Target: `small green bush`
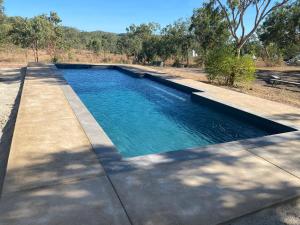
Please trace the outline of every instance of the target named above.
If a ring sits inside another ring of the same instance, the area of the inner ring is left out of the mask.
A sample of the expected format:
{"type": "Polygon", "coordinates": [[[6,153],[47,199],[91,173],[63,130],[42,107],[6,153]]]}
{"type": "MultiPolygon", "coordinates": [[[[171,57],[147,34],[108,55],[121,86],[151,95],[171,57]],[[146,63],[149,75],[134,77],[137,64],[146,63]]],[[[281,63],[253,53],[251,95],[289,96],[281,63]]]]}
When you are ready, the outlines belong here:
{"type": "Polygon", "coordinates": [[[270,67],[278,65],[281,65],[283,61],[282,53],[280,49],[278,48],[276,44],[273,43],[266,45],[261,54],[264,62],[265,62],[266,66],[270,66],[270,67]]]}
{"type": "Polygon", "coordinates": [[[57,56],[55,56],[51,59],[52,63],[58,63],[59,61],[59,57],[57,56]]]}
{"type": "Polygon", "coordinates": [[[240,57],[235,56],[233,52],[230,48],[220,48],[222,49],[213,50],[209,53],[205,63],[205,69],[208,74],[208,80],[211,82],[216,82],[225,85],[232,86],[236,83],[248,83],[254,80],[255,66],[253,60],[250,56],[245,55],[240,57]]]}

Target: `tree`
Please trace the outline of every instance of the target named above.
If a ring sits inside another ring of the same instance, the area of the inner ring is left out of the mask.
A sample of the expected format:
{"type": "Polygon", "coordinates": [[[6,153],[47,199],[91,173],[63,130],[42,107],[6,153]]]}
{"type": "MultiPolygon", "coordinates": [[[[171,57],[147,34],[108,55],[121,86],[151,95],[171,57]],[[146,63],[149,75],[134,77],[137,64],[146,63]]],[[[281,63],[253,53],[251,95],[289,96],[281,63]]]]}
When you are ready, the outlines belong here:
{"type": "Polygon", "coordinates": [[[258,27],[268,14],[287,3],[290,0],[281,0],[278,3],[272,4],[272,0],[227,0],[225,5],[221,0],[216,0],[218,4],[222,9],[222,10],[225,15],[230,33],[234,40],[235,44],[235,52],[239,58],[241,49],[258,28],[258,27]],[[255,14],[254,20],[253,25],[247,32],[244,23],[245,16],[249,11],[253,10],[254,8],[255,14]]]}
{"type": "Polygon", "coordinates": [[[52,47],[50,48],[54,48],[57,46],[58,36],[58,23],[60,23],[59,17],[54,13],[50,13],[50,16],[44,15],[40,15],[30,19],[18,17],[14,18],[13,23],[12,29],[9,33],[14,43],[24,48],[31,48],[34,53],[35,61],[38,62],[39,60],[39,49],[52,47]]]}
{"type": "Polygon", "coordinates": [[[4,13],[3,0],[0,0],[0,23],[3,22],[4,17],[4,13]]]}
{"type": "Polygon", "coordinates": [[[98,53],[100,52],[101,48],[101,41],[98,39],[93,39],[95,40],[90,40],[90,42],[88,44],[87,48],[95,53],[99,54],[98,53]]]}
{"type": "Polygon", "coordinates": [[[57,13],[52,11],[47,19],[48,19],[50,28],[48,44],[48,51],[54,60],[55,57],[56,59],[57,51],[58,49],[63,48],[65,47],[65,43],[63,41],[63,31],[61,26],[60,25],[60,24],[62,21],[58,15],[57,13]]]}
{"type": "Polygon", "coordinates": [[[0,42],[1,44],[4,40],[5,38],[6,40],[7,29],[5,28],[8,28],[4,25],[6,25],[5,22],[5,17],[4,13],[3,0],[0,0],[0,42]]]}
{"type": "Polygon", "coordinates": [[[148,63],[152,62],[156,57],[158,55],[160,38],[158,35],[153,35],[153,36],[144,41],[143,44],[141,54],[142,59],[143,59],[148,63]]]}
{"type": "Polygon", "coordinates": [[[297,1],[287,5],[285,7],[279,8],[268,15],[262,25],[258,30],[259,38],[264,44],[265,46],[276,45],[282,52],[286,58],[293,57],[296,53],[300,51],[300,0],[297,1]]]}
{"type": "Polygon", "coordinates": [[[138,26],[134,25],[134,24],[126,28],[127,32],[127,37],[123,38],[124,42],[124,43],[128,49],[126,54],[129,56],[129,55],[133,56],[135,61],[138,62],[144,61],[145,59],[142,53],[143,47],[143,43],[149,40],[159,28],[159,25],[155,23],[149,23],[147,24],[142,24],[138,26]]]}
{"type": "Polygon", "coordinates": [[[237,82],[242,83],[246,83],[250,82],[254,80],[255,66],[253,61],[251,57],[247,55],[244,55],[240,57],[237,57],[232,49],[225,46],[217,49],[210,51],[207,57],[205,70],[208,74],[208,80],[212,82],[216,81],[220,84],[229,86],[233,86],[237,82]]]}
{"type": "Polygon", "coordinates": [[[189,52],[192,42],[192,36],[189,29],[190,25],[191,24],[187,21],[179,20],[171,24],[166,26],[162,31],[162,38],[161,49],[159,52],[159,54],[163,60],[164,61],[171,57],[171,56],[175,59],[176,63],[175,64],[179,63],[180,59],[185,59],[188,65],[189,63],[189,52]]]}
{"type": "Polygon", "coordinates": [[[227,42],[229,38],[229,34],[227,22],[224,14],[220,8],[214,6],[214,1],[208,1],[210,2],[204,3],[202,7],[195,10],[191,19],[191,24],[190,29],[193,33],[196,40],[200,46],[202,54],[202,58],[205,59],[209,50],[219,47],[223,45],[227,42]]]}

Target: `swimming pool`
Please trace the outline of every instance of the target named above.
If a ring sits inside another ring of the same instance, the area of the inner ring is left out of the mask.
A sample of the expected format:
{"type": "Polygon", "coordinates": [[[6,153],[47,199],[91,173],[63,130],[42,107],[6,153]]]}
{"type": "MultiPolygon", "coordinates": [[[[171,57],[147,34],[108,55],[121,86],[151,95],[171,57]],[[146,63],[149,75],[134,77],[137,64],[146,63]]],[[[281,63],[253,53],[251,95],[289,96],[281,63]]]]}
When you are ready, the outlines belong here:
{"type": "Polygon", "coordinates": [[[207,104],[201,104],[192,100],[191,95],[156,82],[146,78],[136,78],[114,69],[63,69],[62,71],[65,78],[97,121],[107,134],[123,157],[131,157],[191,148],[232,141],[269,135],[275,133],[269,130],[250,123],[237,117],[224,112],[207,104]]]}

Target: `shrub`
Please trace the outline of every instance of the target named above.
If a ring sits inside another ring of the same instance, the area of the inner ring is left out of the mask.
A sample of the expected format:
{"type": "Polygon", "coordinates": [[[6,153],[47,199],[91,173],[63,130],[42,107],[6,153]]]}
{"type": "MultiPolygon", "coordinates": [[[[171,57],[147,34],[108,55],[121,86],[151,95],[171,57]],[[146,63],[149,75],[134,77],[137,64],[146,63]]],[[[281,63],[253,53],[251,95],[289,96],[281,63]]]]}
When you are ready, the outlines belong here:
{"type": "Polygon", "coordinates": [[[263,61],[265,62],[266,66],[272,66],[281,65],[283,61],[282,53],[279,48],[278,48],[276,44],[272,43],[271,43],[264,47],[264,48],[261,54],[262,56],[263,61]]]}
{"type": "Polygon", "coordinates": [[[51,60],[53,64],[54,62],[54,64],[59,62],[59,57],[57,56],[54,56],[51,60]]]}
{"type": "Polygon", "coordinates": [[[227,86],[232,86],[236,83],[246,83],[250,82],[254,80],[255,66],[253,60],[250,56],[245,55],[240,57],[235,56],[233,52],[230,48],[220,48],[222,49],[213,50],[209,53],[205,63],[205,69],[208,74],[208,80],[211,82],[216,82],[220,84],[229,85],[227,86]]]}

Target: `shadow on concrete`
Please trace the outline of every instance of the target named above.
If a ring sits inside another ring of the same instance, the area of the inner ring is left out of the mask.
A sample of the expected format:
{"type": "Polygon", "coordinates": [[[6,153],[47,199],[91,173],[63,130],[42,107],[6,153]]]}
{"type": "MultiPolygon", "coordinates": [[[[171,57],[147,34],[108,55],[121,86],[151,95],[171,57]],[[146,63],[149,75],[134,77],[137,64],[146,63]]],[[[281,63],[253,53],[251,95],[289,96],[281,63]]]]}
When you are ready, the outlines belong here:
{"type": "MultiPolygon", "coordinates": [[[[91,166],[90,161],[85,161],[86,151],[77,150],[73,152],[62,149],[52,153],[33,156],[28,155],[34,166],[29,165],[9,171],[10,185],[22,187],[24,181],[19,177],[37,177],[40,179],[31,181],[31,187],[27,184],[27,189],[5,196],[0,203],[0,223],[9,224],[56,224],[60,221],[70,225],[66,219],[72,218],[72,224],[123,224],[117,219],[111,222],[112,215],[117,218],[119,207],[111,193],[112,186],[130,219],[131,223],[136,225],[149,224],[161,225],[216,224],[244,215],[248,214],[288,199],[293,198],[299,194],[299,180],[276,167],[254,156],[248,152],[232,149],[228,142],[228,148],[219,150],[217,145],[197,150],[193,150],[170,152],[138,160],[138,157],[133,160],[113,160],[108,156],[113,149],[108,146],[94,146],[95,153],[106,171],[106,176],[92,174],[86,175],[85,169],[89,170],[91,166]],[[102,218],[92,219],[96,215],[104,215],[102,218]],[[47,178],[52,179],[50,184],[47,178]]],[[[281,137],[262,140],[263,144],[270,145],[280,141],[284,141],[285,137],[281,137]]],[[[241,146],[257,146],[257,139],[241,141],[241,146]]],[[[285,219],[282,215],[275,212],[276,220],[284,224],[285,219]]],[[[44,79],[47,83],[56,85],[61,83],[44,79]]],[[[30,75],[30,79],[40,79],[37,74],[30,75]]],[[[263,224],[262,221],[255,220],[256,224],[263,224]]],[[[299,136],[295,135],[295,140],[299,140],[299,136]]]]}
{"type": "Polygon", "coordinates": [[[300,112],[298,113],[290,113],[276,114],[272,116],[272,119],[277,120],[281,120],[285,121],[284,120],[292,122],[300,122],[300,112]]]}
{"type": "MultiPolygon", "coordinates": [[[[283,199],[291,198],[298,194],[297,190],[288,178],[272,182],[267,176],[276,176],[278,170],[266,171],[262,168],[257,168],[258,164],[253,160],[253,156],[249,154],[216,154],[212,152],[205,152],[201,159],[177,162],[171,155],[164,156],[163,160],[170,161],[166,165],[143,162],[131,165],[133,172],[107,174],[115,189],[133,224],[216,224],[257,210],[277,203],[283,199]],[[258,174],[249,174],[254,170],[258,174]]],[[[41,177],[41,173],[49,177],[58,177],[59,179],[48,184],[38,181],[30,188],[4,196],[0,204],[0,223],[9,224],[54,224],[68,216],[66,222],[72,217],[74,224],[99,224],[99,220],[90,220],[96,215],[102,215],[105,222],[100,224],[113,224],[107,215],[113,216],[119,209],[111,191],[111,186],[104,176],[95,175],[80,175],[83,167],[88,168],[88,164],[76,159],[84,158],[87,152],[78,150],[74,153],[62,151],[57,153],[50,153],[41,157],[33,157],[32,161],[43,161],[39,164],[33,163],[34,167],[29,166],[9,171],[10,178],[20,173],[24,176],[41,177]],[[69,175],[67,183],[64,178],[64,174],[73,174],[73,181],[69,175]],[[60,166],[56,166],[63,159],[64,163],[60,166]],[[83,206],[87,210],[82,210],[83,206]]],[[[19,176],[14,179],[10,179],[11,185],[23,186],[19,176]]],[[[282,214],[273,212],[277,222],[284,222],[285,219],[282,214]]],[[[261,224],[259,220],[255,217],[255,224],[261,224]]]]}

